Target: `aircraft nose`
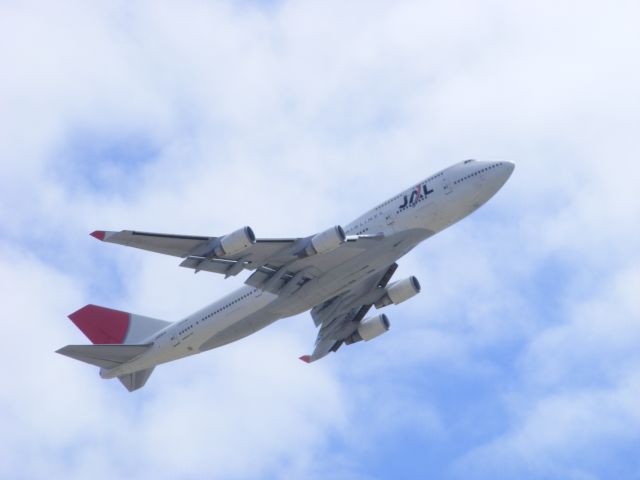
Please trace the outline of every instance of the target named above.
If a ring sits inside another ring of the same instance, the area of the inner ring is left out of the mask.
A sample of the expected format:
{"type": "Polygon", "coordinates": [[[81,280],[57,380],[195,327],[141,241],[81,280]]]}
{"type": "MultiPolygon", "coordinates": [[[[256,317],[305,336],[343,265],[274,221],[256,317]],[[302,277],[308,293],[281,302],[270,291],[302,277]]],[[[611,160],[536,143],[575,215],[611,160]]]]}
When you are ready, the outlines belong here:
{"type": "Polygon", "coordinates": [[[515,164],[513,162],[505,161],[503,163],[507,170],[509,176],[511,175],[515,168],[515,164]]]}
{"type": "Polygon", "coordinates": [[[499,165],[498,172],[499,170],[499,175],[498,175],[500,187],[509,179],[515,168],[515,163],[508,161],[502,161],[499,165]]]}
{"type": "Polygon", "coordinates": [[[515,168],[515,164],[513,162],[505,161],[496,162],[490,163],[489,170],[491,173],[488,174],[484,181],[481,193],[482,203],[495,194],[507,181],[509,179],[515,168]]]}

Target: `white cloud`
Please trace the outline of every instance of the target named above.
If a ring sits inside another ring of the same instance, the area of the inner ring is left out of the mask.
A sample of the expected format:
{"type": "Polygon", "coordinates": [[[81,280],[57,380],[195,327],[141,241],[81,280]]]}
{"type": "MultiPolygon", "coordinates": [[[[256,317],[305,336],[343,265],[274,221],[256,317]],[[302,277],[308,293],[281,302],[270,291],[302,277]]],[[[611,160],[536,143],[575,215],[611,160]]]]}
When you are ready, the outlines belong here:
{"type": "MultiPolygon", "coordinates": [[[[545,395],[528,404],[526,410],[522,411],[512,430],[507,434],[472,452],[456,467],[457,473],[463,478],[471,471],[480,471],[495,478],[511,478],[515,475],[532,474],[555,478],[599,478],[600,473],[605,475],[611,462],[624,457],[624,445],[637,442],[640,413],[636,400],[640,386],[636,363],[626,377],[612,385],[567,390],[545,395]]],[[[632,468],[633,460],[628,459],[632,468]]]]}
{"type": "Polygon", "coordinates": [[[457,467],[462,476],[479,468],[497,478],[534,472],[552,477],[589,478],[592,472],[602,472],[606,465],[615,460],[626,442],[637,442],[640,411],[634,399],[638,396],[640,356],[637,352],[640,330],[640,306],[637,293],[640,286],[640,273],[637,265],[618,272],[608,282],[597,282],[598,290],[575,298],[564,299],[562,306],[566,320],[558,325],[551,325],[530,338],[528,347],[521,356],[519,384],[503,400],[510,410],[512,419],[509,430],[499,437],[469,453],[457,467]]]}
{"type": "Polygon", "coordinates": [[[71,478],[97,474],[105,478],[125,476],[134,478],[194,476],[208,470],[217,478],[257,476],[305,460],[306,452],[324,448],[323,435],[329,430],[339,431],[345,422],[341,388],[326,367],[310,370],[290,353],[301,350],[300,339],[287,334],[266,334],[206,356],[158,369],[143,392],[135,396],[129,394],[116,382],[102,382],[94,369],[53,354],[53,350],[66,343],[85,343],[81,336],[63,316],[82,302],[76,282],[18,251],[5,249],[2,259],[17,258],[13,261],[3,261],[1,274],[3,290],[15,293],[3,302],[10,321],[4,327],[6,338],[18,340],[4,346],[1,374],[9,387],[2,390],[2,424],[0,472],[2,476],[22,475],[26,478],[44,477],[51,471],[71,478]],[[27,463],[25,456],[35,456],[39,461],[27,463]]]}

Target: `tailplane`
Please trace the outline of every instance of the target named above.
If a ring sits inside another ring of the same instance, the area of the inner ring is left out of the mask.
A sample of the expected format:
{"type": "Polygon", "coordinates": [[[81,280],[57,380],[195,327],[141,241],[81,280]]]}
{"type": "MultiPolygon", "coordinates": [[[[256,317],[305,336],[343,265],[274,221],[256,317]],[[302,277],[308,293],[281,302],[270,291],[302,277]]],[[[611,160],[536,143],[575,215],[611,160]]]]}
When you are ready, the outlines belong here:
{"type": "MultiPolygon", "coordinates": [[[[87,337],[94,345],[68,345],[58,350],[57,353],[108,370],[133,360],[148,350],[152,345],[150,338],[157,332],[171,324],[170,322],[93,305],[87,305],[68,316],[72,321],[87,337]]],[[[130,392],[143,387],[153,371],[153,367],[117,377],[130,392]]]]}
{"type": "Polygon", "coordinates": [[[109,369],[130,361],[142,354],[152,346],[152,344],[130,345],[115,345],[110,344],[106,345],[68,345],[55,352],[80,361],[94,365],[104,369],[109,369]]]}
{"type": "MultiPolygon", "coordinates": [[[[68,345],[55,352],[83,362],[100,367],[102,369],[108,370],[124,363],[131,361],[151,348],[152,344],[142,344],[138,345],[128,344],[124,345],[116,344],[105,344],[101,345],[68,345]]],[[[130,392],[138,389],[144,386],[153,371],[154,367],[147,369],[120,376],[118,378],[121,382],[130,392]]]]}

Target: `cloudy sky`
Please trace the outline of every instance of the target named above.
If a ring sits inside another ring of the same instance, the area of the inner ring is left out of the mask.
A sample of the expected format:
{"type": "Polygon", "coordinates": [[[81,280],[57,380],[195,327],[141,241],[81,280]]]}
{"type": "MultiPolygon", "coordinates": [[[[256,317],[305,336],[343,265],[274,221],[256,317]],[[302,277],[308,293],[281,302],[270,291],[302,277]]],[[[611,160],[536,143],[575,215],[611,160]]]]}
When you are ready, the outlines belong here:
{"type": "Polygon", "coordinates": [[[576,479],[640,478],[640,37],[638,1],[323,1],[2,1],[0,7],[0,282],[3,307],[0,406],[0,478],[138,479],[299,478],[364,479],[405,478],[576,479]],[[174,321],[242,284],[243,277],[228,280],[179,268],[175,259],[98,243],[87,234],[96,229],[126,229],[216,235],[250,224],[259,236],[303,236],[352,218],[422,178],[465,158],[515,161],[518,167],[504,189],[477,213],[433,238],[402,260],[398,276],[415,274],[424,286],[421,295],[388,311],[393,330],[373,342],[355,345],[308,367],[296,358],[310,351],[316,334],[309,314],[286,319],[238,343],[156,369],[146,387],[131,395],[117,382],[100,380],[94,368],[52,353],[60,346],[87,341],[65,316],[89,302],[174,321]]]}

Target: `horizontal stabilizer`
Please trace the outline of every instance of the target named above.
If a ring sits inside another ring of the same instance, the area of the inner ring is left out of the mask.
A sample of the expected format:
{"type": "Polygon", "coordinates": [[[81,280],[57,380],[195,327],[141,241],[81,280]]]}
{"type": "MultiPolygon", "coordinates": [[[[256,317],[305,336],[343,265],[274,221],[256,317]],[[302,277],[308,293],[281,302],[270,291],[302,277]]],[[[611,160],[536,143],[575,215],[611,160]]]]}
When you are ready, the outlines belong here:
{"type": "Polygon", "coordinates": [[[109,369],[136,358],[150,348],[153,344],[131,345],[108,344],[106,345],[96,344],[98,345],[68,345],[55,352],[80,361],[94,365],[103,368],[109,369]]]}

